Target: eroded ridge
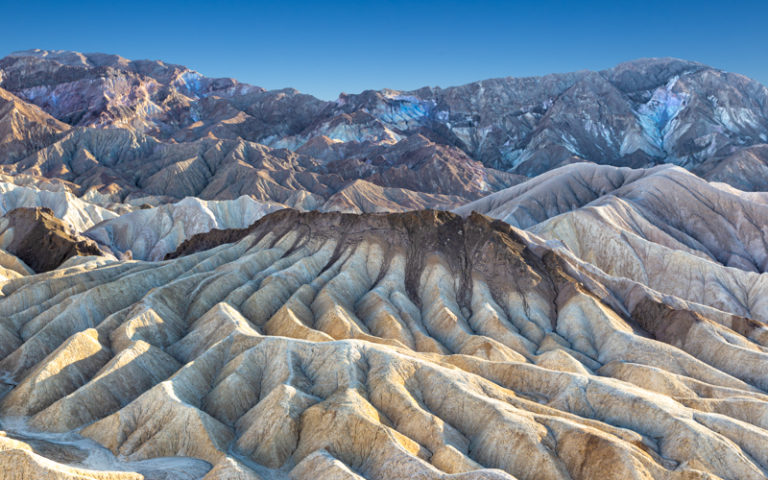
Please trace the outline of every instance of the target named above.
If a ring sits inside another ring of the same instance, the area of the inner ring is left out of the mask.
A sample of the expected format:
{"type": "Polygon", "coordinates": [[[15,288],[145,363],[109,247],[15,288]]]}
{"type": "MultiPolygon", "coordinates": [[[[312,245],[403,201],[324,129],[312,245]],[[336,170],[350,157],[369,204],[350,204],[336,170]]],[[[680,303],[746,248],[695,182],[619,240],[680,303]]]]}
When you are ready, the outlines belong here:
{"type": "MultiPolygon", "coordinates": [[[[357,215],[280,210],[240,232],[214,232],[198,253],[193,247],[164,262],[122,262],[81,265],[3,282],[0,303],[0,368],[10,388],[0,403],[1,419],[23,418],[30,428],[55,433],[78,432],[130,462],[181,456],[208,462],[207,479],[312,478],[598,479],[764,479],[768,471],[767,330],[761,320],[730,314],[655,291],[639,283],[606,275],[562,251],[553,251],[532,234],[476,214],[464,218],[447,212],[424,211],[401,214],[357,215]]],[[[19,440],[0,437],[0,467],[10,472],[52,472],[53,478],[141,478],[139,473],[85,470],[76,459],[67,462],[19,440]]]]}

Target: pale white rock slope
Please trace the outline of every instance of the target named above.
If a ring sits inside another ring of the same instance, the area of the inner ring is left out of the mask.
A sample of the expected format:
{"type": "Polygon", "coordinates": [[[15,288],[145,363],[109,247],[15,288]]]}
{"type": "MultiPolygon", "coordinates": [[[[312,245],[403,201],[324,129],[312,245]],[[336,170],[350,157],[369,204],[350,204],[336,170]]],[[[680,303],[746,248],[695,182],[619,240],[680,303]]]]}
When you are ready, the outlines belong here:
{"type": "Polygon", "coordinates": [[[21,186],[10,183],[0,182],[0,214],[4,214],[16,208],[25,207],[43,207],[51,209],[56,217],[66,222],[77,232],[82,232],[102,221],[112,219],[118,216],[115,212],[97,205],[84,201],[67,191],[53,191],[40,189],[29,186],[21,186]]]}
{"type": "Polygon", "coordinates": [[[743,192],[721,184],[709,183],[678,167],[663,166],[648,170],[634,170],[588,164],[580,164],[553,171],[539,178],[462,207],[459,212],[477,211],[522,227],[555,242],[582,260],[611,275],[639,282],[663,293],[730,313],[755,318],[768,318],[768,305],[760,294],[768,279],[765,273],[768,263],[768,205],[764,194],[743,192]]]}
{"type": "Polygon", "coordinates": [[[185,240],[196,234],[216,229],[235,229],[247,227],[266,214],[284,207],[274,202],[259,202],[245,195],[235,200],[215,201],[206,201],[191,197],[186,198],[179,202],[146,209],[140,209],[103,222],[83,233],[116,255],[141,260],[162,260],[166,254],[173,251],[185,240]]]}
{"type": "Polygon", "coordinates": [[[14,255],[4,250],[0,249],[0,276],[2,276],[2,281],[27,275],[34,274],[34,272],[25,262],[14,255]]]}

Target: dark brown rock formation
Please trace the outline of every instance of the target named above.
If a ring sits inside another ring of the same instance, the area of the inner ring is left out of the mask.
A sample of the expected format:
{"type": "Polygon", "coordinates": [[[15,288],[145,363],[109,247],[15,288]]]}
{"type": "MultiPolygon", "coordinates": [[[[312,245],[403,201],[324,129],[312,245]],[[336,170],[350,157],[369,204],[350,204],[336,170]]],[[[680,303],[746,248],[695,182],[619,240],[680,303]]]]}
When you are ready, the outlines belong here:
{"type": "Polygon", "coordinates": [[[6,244],[6,249],[21,259],[36,272],[45,272],[56,268],[72,256],[104,255],[95,243],[91,240],[72,233],[68,225],[54,216],[52,211],[47,208],[18,208],[9,212],[2,218],[3,232],[3,240],[6,244]]]}

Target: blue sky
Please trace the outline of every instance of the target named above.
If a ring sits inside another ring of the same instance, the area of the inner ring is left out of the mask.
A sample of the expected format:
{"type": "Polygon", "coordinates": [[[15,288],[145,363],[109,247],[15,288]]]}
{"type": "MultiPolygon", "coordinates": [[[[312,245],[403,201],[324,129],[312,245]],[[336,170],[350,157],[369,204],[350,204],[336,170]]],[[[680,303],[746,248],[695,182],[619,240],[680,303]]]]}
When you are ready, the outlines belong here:
{"type": "Polygon", "coordinates": [[[149,58],[187,65],[209,76],[228,76],[268,88],[293,87],[329,100],[344,92],[354,93],[371,88],[412,89],[427,85],[449,86],[499,76],[525,76],[584,69],[601,69],[638,57],[671,56],[689,59],[747,75],[768,85],[768,27],[768,2],[746,1],[715,2],[673,1],[626,2],[622,1],[433,1],[407,2],[382,0],[377,2],[242,2],[238,1],[28,2],[0,0],[3,17],[0,39],[0,56],[20,49],[41,48],[115,53],[130,58],[149,58]]]}

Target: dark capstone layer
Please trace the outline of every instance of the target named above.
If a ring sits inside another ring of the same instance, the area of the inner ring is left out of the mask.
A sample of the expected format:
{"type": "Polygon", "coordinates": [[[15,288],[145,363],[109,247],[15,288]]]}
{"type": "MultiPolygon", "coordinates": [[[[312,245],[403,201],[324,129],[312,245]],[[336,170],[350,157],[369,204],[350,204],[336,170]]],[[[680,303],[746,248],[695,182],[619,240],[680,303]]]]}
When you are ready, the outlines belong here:
{"type": "Polygon", "coordinates": [[[74,256],[86,256],[97,255],[102,257],[103,253],[93,241],[71,233],[66,223],[55,217],[52,211],[47,208],[17,208],[7,213],[4,217],[9,220],[8,228],[13,230],[11,243],[7,246],[7,250],[21,259],[36,272],[45,272],[55,269],[68,259],[74,256]]]}

